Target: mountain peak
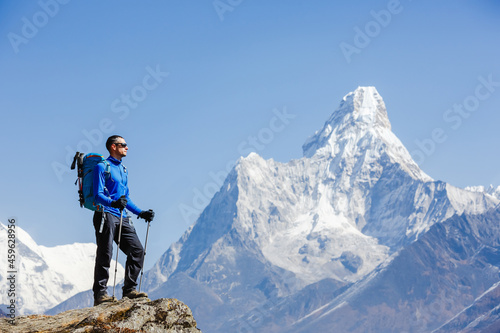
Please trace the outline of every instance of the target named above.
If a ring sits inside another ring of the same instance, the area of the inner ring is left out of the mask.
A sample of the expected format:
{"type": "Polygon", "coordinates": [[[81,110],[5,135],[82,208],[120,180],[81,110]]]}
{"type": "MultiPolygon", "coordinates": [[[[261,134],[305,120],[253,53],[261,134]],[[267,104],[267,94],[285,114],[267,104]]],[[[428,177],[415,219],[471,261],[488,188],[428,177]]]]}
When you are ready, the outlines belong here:
{"type": "MultiPolygon", "coordinates": [[[[398,164],[415,179],[432,180],[429,176],[424,173],[413,160],[405,147],[392,131],[385,104],[375,87],[360,87],[344,96],[339,106],[325,123],[323,127],[307,140],[303,146],[303,153],[306,158],[316,157],[339,158],[343,161],[341,165],[356,165],[357,161],[363,164],[369,161],[376,161],[386,157],[392,162],[398,164]]],[[[371,168],[368,164],[367,170],[371,168]]]]}
{"type": "Polygon", "coordinates": [[[391,125],[387,115],[385,104],[375,87],[369,86],[367,87],[360,87],[344,96],[339,106],[326,122],[322,130],[318,131],[311,137],[306,142],[303,146],[304,156],[311,157],[319,150],[334,143],[332,140],[337,140],[349,136],[346,132],[357,133],[356,137],[359,138],[368,131],[378,130],[391,132],[391,125]]]}
{"type": "Polygon", "coordinates": [[[391,125],[388,118],[385,104],[375,87],[371,86],[366,87],[358,87],[355,91],[344,96],[343,101],[339,109],[340,110],[345,111],[341,114],[345,117],[347,114],[351,114],[351,119],[357,122],[364,123],[368,125],[373,125],[380,126],[389,130],[391,130],[391,125]]]}

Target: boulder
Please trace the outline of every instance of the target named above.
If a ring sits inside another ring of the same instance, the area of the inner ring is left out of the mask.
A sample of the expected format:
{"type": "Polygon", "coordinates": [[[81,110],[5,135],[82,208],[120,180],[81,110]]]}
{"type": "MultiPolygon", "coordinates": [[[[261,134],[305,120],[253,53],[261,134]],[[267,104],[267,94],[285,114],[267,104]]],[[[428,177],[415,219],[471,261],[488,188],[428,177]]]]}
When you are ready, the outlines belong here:
{"type": "Polygon", "coordinates": [[[129,333],[136,332],[171,332],[182,333],[201,332],[198,328],[195,320],[189,307],[177,299],[169,299],[163,298],[152,301],[147,298],[130,300],[126,298],[117,302],[103,304],[89,308],[70,310],[53,316],[41,315],[30,315],[15,318],[15,324],[10,323],[8,318],[0,318],[0,332],[26,333],[43,332],[73,332],[77,333],[90,332],[125,332],[129,333]]]}

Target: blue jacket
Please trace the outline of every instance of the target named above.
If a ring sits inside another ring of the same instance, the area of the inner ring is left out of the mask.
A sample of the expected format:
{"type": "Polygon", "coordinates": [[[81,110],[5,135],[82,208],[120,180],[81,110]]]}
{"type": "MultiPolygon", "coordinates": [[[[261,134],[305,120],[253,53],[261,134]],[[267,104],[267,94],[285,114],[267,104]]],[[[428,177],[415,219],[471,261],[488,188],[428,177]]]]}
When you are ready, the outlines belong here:
{"type": "MultiPolygon", "coordinates": [[[[125,194],[128,203],[126,209],[130,210],[134,214],[138,215],[141,211],[130,199],[128,185],[128,173],[122,162],[110,156],[107,159],[110,165],[110,177],[106,172],[106,167],[103,163],[99,163],[94,167],[93,176],[93,193],[95,193],[96,201],[103,206],[105,212],[109,212],[115,216],[120,217],[120,213],[119,209],[111,207],[111,202],[118,199],[125,194]]],[[[127,216],[127,212],[125,210],[123,217],[127,216]]]]}

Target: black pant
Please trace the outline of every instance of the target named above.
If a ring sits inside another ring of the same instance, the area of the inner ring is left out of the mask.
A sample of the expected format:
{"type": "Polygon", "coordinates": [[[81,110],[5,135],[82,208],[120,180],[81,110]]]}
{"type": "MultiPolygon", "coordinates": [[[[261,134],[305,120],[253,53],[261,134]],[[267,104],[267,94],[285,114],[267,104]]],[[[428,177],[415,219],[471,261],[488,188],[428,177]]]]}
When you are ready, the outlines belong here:
{"type": "MultiPolygon", "coordinates": [[[[108,213],[104,213],[104,224],[102,233],[99,233],[103,213],[95,211],[93,220],[96,236],[96,242],[97,246],[93,290],[95,298],[106,293],[109,276],[109,270],[113,252],[113,241],[118,243],[120,218],[108,213]]],[[[144,259],[144,250],[136,233],[135,229],[129,222],[129,218],[124,217],[122,225],[120,245],[120,249],[127,255],[123,292],[126,293],[135,289],[137,285],[137,279],[141,271],[144,259]]]]}

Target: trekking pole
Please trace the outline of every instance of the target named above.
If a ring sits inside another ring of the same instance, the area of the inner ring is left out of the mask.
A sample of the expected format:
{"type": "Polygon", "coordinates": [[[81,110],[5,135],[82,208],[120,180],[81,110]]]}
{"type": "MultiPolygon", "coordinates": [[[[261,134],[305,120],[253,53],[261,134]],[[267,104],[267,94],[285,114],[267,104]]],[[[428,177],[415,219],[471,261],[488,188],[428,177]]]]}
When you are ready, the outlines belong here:
{"type": "Polygon", "coordinates": [[[146,253],[147,244],[149,231],[150,225],[150,220],[147,221],[148,223],[146,235],[144,250],[144,255],[143,262],[141,270],[141,275],[140,280],[139,287],[138,291],[140,292],[141,291],[141,287],[143,275],[144,265],[146,253]]]}
{"type": "Polygon", "coordinates": [[[119,233],[117,245],[117,250],[115,264],[115,272],[114,277],[113,292],[112,297],[116,296],[115,295],[116,278],[117,272],[118,259],[118,255],[120,250],[120,243],[122,226],[123,216],[123,209],[121,209],[120,212],[121,215],[120,216],[119,233]]]}

